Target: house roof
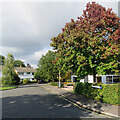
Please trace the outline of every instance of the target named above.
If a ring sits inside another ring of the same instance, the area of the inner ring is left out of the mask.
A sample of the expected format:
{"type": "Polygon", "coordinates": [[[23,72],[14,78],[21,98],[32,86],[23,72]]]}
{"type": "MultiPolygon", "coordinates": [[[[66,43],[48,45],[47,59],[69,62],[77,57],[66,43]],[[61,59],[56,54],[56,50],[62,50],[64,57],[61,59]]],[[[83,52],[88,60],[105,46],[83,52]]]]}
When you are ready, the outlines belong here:
{"type": "Polygon", "coordinates": [[[17,72],[35,72],[34,68],[30,67],[17,67],[15,68],[17,72]]]}
{"type": "MultiPolygon", "coordinates": [[[[18,72],[35,72],[35,69],[31,67],[15,67],[15,70],[18,72]]],[[[0,65],[0,70],[1,72],[4,66],[2,65],[0,65]]]]}

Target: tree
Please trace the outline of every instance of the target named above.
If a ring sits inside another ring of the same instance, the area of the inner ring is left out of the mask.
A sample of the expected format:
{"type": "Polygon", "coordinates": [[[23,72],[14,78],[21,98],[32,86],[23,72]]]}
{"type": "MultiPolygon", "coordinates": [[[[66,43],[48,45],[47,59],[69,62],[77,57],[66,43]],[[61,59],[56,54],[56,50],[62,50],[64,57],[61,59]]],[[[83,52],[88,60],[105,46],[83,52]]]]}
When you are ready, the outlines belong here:
{"type": "Polygon", "coordinates": [[[0,65],[4,65],[5,57],[1,55],[0,56],[0,65]]]}
{"type": "Polygon", "coordinates": [[[54,52],[50,51],[49,50],[47,54],[42,56],[39,61],[38,68],[36,71],[35,76],[35,78],[39,79],[43,79],[47,81],[52,81],[53,83],[56,79],[57,81],[58,69],[56,65],[57,64],[53,64],[53,60],[54,62],[56,57],[54,52]]]}
{"type": "Polygon", "coordinates": [[[14,62],[14,58],[12,54],[8,54],[6,60],[5,58],[5,63],[2,71],[3,77],[3,85],[11,85],[18,84],[20,80],[16,73],[15,74],[14,62]]]}
{"type": "Polygon", "coordinates": [[[15,60],[14,63],[15,68],[16,67],[21,67],[19,66],[23,67],[26,67],[24,63],[25,62],[23,62],[20,60],[15,60]]]}
{"type": "Polygon", "coordinates": [[[107,10],[102,6],[93,2],[91,3],[93,4],[88,3],[86,7],[86,10],[82,11],[84,12],[82,16],[83,17],[79,17],[80,21],[79,28],[84,31],[84,36],[82,39],[82,44],[83,52],[82,50],[83,55],[81,56],[80,54],[80,57],[84,57],[85,58],[84,62],[88,65],[89,65],[93,73],[94,79],[95,82],[96,75],[97,73],[101,74],[112,73],[119,73],[118,64],[119,57],[120,43],[119,45],[120,36],[119,38],[120,28],[119,19],[117,15],[113,12],[112,13],[112,9],[109,9],[107,10]],[[111,66],[109,65],[112,64],[111,66]],[[114,65],[115,63],[115,67],[114,65]]]}
{"type": "Polygon", "coordinates": [[[77,74],[84,77],[85,75],[89,74],[93,74],[94,78],[94,82],[95,80],[97,72],[99,74],[104,74],[113,73],[118,74],[120,68],[119,64],[120,56],[118,51],[120,51],[120,29],[120,25],[118,16],[110,9],[107,10],[102,6],[94,2],[93,1],[91,5],[89,2],[86,6],[86,10],[83,10],[83,15],[77,18],[79,19],[75,21],[71,18],[71,22],[67,23],[66,24],[64,28],[61,30],[64,32],[60,33],[57,37],[52,38],[52,41],[51,46],[57,51],[58,57],[58,63],[60,59],[63,59],[63,63],[64,63],[62,67],[67,67],[65,68],[70,69],[74,72],[77,71],[77,74]]]}
{"type": "Polygon", "coordinates": [[[39,68],[37,68],[35,74],[34,73],[34,78],[38,80],[43,79],[44,81],[45,77],[41,69],[39,68]]]}

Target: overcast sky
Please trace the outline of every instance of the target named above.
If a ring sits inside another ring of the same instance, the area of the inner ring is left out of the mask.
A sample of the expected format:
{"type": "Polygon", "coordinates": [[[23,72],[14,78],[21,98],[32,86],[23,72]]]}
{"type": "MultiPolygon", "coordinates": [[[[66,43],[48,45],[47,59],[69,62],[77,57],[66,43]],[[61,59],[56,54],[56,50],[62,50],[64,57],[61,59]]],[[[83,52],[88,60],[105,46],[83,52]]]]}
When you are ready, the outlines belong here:
{"type": "MultiPolygon", "coordinates": [[[[4,0],[0,5],[0,29],[1,27],[0,32],[1,33],[0,38],[1,42],[0,49],[0,54],[7,56],[8,53],[12,53],[15,59],[19,59],[23,61],[26,65],[26,63],[31,63],[32,67],[36,68],[38,61],[42,55],[43,54],[47,53],[48,50],[53,50],[50,46],[51,40],[52,37],[56,36],[61,32],[62,32],[61,28],[63,28],[66,23],[66,22],[70,22],[71,19],[77,19],[77,17],[82,15],[83,9],[85,9],[85,7],[88,1],[81,2],[77,0],[73,2],[72,0],[62,1],[62,0],[58,2],[56,1],[56,2],[52,0],[52,3],[50,0],[48,1],[40,2],[40,0],[34,0],[34,2],[26,0],[15,0],[4,0]]],[[[106,0],[106,2],[102,2],[102,0],[96,0],[97,2],[107,8],[112,8],[115,13],[118,14],[118,0],[106,0]]]]}

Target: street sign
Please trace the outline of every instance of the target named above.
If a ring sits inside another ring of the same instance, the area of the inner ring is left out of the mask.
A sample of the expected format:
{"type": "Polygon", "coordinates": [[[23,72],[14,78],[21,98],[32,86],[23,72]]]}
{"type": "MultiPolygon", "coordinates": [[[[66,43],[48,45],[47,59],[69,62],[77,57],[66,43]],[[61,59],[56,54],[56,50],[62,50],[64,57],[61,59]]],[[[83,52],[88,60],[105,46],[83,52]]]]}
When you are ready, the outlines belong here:
{"type": "Polygon", "coordinates": [[[102,89],[102,87],[100,86],[93,86],[92,84],[93,89],[94,88],[102,89]]]}

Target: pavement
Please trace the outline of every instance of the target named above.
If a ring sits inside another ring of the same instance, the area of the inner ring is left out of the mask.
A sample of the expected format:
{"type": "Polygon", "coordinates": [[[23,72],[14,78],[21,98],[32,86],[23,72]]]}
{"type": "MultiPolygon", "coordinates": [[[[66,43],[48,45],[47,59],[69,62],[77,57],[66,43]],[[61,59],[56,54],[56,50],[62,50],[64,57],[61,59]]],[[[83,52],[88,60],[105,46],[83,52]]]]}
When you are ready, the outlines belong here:
{"type": "Polygon", "coordinates": [[[96,100],[89,99],[81,95],[73,93],[72,90],[73,92],[73,86],[68,86],[64,88],[59,88],[56,86],[47,85],[43,85],[43,88],[44,86],[47,90],[48,89],[54,93],[64,97],[73,102],[79,106],[92,111],[102,114],[109,115],[115,117],[120,118],[120,106],[108,104],[99,102],[100,101],[94,101],[96,100]]]}

